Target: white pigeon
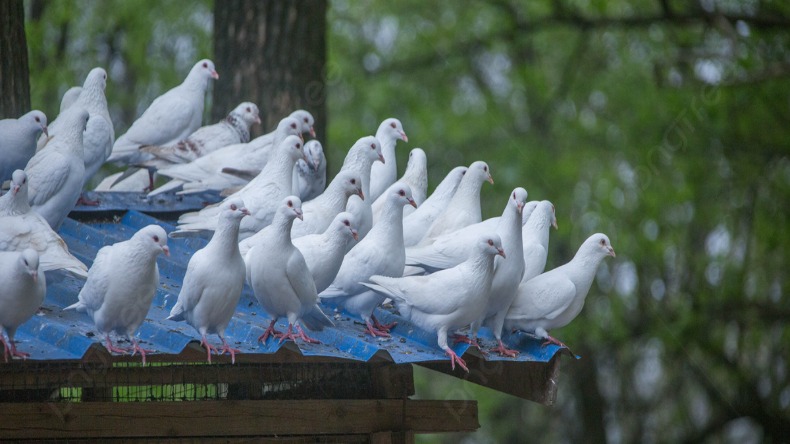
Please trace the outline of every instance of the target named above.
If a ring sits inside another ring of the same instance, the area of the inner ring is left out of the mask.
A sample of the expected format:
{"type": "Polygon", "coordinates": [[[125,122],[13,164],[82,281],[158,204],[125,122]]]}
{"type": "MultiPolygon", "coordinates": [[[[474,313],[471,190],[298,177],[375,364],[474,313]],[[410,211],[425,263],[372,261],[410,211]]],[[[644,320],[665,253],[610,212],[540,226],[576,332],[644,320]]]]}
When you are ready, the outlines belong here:
{"type": "Polygon", "coordinates": [[[111,352],[124,353],[129,352],[133,355],[139,351],[144,366],[148,350],[142,349],[133,335],[145,319],[159,283],[159,273],[156,261],[158,254],[163,253],[169,256],[169,249],[167,245],[167,235],[164,229],[157,225],[148,225],[137,232],[128,240],[104,247],[99,250],[89,271],[87,281],[78,295],[78,302],[63,309],[73,309],[91,316],[98,331],[105,335],[107,349],[111,352]],[[129,350],[113,346],[110,337],[111,332],[128,337],[133,344],[129,350]]]}
{"type": "Polygon", "coordinates": [[[389,336],[388,330],[393,326],[380,324],[373,314],[374,309],[383,302],[385,298],[362,285],[371,275],[379,275],[397,277],[402,276],[405,264],[405,251],[403,243],[403,206],[408,205],[416,206],[412,197],[410,187],[404,183],[396,182],[384,192],[387,199],[380,220],[363,239],[348,252],[333,283],[320,294],[322,300],[330,299],[350,313],[360,316],[366,323],[366,331],[373,336],[389,336]]]}
{"type": "MultiPolygon", "coordinates": [[[[376,160],[384,162],[380,141],[372,136],[367,136],[359,139],[349,150],[340,171],[349,170],[357,172],[362,180],[362,190],[365,197],[364,200],[358,196],[350,196],[348,205],[358,207],[359,232],[360,238],[364,238],[373,226],[373,220],[370,195],[371,168],[376,160]]],[[[357,210],[351,211],[347,206],[347,211],[357,214],[357,210]]]]}
{"type": "Polygon", "coordinates": [[[316,287],[304,258],[291,241],[290,229],[295,218],[302,218],[301,201],[295,196],[288,196],[280,204],[272,224],[265,229],[265,234],[245,256],[247,278],[258,300],[271,319],[271,323],[258,340],[265,343],[269,335],[279,338],[281,342],[286,339],[294,341],[299,338],[308,343],[320,342],[306,335],[299,323],[311,330],[319,330],[335,324],[319,309],[316,287]],[[288,317],[288,332],[281,333],[274,330],[274,325],[279,317],[288,317]]]}
{"type": "Polygon", "coordinates": [[[62,118],[62,126],[57,137],[47,144],[47,148],[36,153],[25,168],[29,183],[30,206],[45,219],[53,229],[57,230],[78,201],[83,186],[85,166],[83,158],[83,136],[89,117],[89,112],[73,105],[62,118]]]}
{"type": "Polygon", "coordinates": [[[384,296],[392,298],[403,316],[422,329],[437,332],[438,344],[450,357],[453,370],[456,363],[468,372],[466,364],[449,346],[447,342],[448,333],[467,326],[476,320],[485,310],[494,274],[494,260],[496,255],[506,256],[498,235],[491,233],[475,240],[475,253],[459,265],[430,275],[395,278],[380,276],[370,276],[370,283],[362,284],[384,296]]]}
{"type": "Polygon", "coordinates": [[[310,201],[303,204],[304,221],[295,221],[291,233],[293,239],[306,235],[321,233],[327,228],[337,214],[344,211],[351,196],[357,196],[364,201],[364,195],[360,176],[355,171],[348,170],[339,172],[327,188],[321,195],[310,201]]]}
{"type": "MultiPolygon", "coordinates": [[[[415,148],[410,151],[406,170],[403,175],[398,181],[408,184],[412,190],[414,200],[418,209],[426,199],[427,193],[427,158],[425,152],[419,148],[415,148]]],[[[373,220],[374,225],[377,221],[385,199],[381,196],[372,204],[373,220]]],[[[404,207],[404,219],[409,215],[416,210],[414,207],[404,207]]]]}
{"type": "Polygon", "coordinates": [[[211,190],[223,190],[231,187],[244,185],[257,175],[267,162],[274,147],[278,146],[289,135],[300,136],[300,126],[299,121],[291,117],[283,118],[274,131],[246,143],[231,144],[185,164],[174,164],[158,170],[158,174],[173,178],[171,181],[151,192],[149,196],[172,190],[183,184],[183,190],[178,194],[185,194],[211,190]],[[221,172],[224,168],[254,172],[249,179],[244,180],[221,172]]]}
{"type": "Polygon", "coordinates": [[[488,165],[482,161],[476,161],[470,165],[452,198],[445,209],[434,221],[419,244],[421,245],[430,243],[443,234],[452,232],[482,220],[480,198],[481,187],[484,181],[494,184],[488,165]]]}
{"type": "Polygon", "coordinates": [[[189,261],[177,302],[171,310],[168,320],[185,321],[197,330],[201,337],[201,344],[206,350],[209,364],[212,351],[222,354],[228,352],[231,356],[231,361],[235,364],[235,354],[241,351],[228,346],[225,337],[225,330],[233,315],[240,298],[246,274],[244,261],[238,247],[238,236],[240,221],[249,213],[241,200],[234,199],[225,202],[221,205],[217,229],[207,245],[193,254],[189,261]],[[222,348],[213,347],[208,343],[207,334],[217,333],[222,342],[222,348]]]}
{"type": "Polygon", "coordinates": [[[300,123],[300,133],[309,133],[312,138],[316,138],[316,133],[314,129],[314,125],[315,121],[311,113],[305,110],[299,109],[294,111],[288,116],[297,119],[300,123]]]}
{"type": "Polygon", "coordinates": [[[395,153],[396,144],[399,139],[408,142],[408,138],[403,129],[401,122],[395,118],[387,118],[379,126],[375,136],[380,143],[383,156],[382,164],[374,164],[372,168],[371,181],[369,186],[370,190],[366,190],[366,195],[370,196],[370,203],[375,202],[383,192],[397,180],[397,165],[395,153]]]}
{"type": "Polygon", "coordinates": [[[347,212],[340,212],[323,233],[304,236],[293,240],[293,244],[300,250],[311,273],[318,293],[326,289],[334,280],[339,270],[351,239],[358,240],[357,225],[356,220],[352,214],[347,212]]]}
{"type": "Polygon", "coordinates": [[[36,152],[36,141],[41,133],[48,136],[47,119],[43,112],[37,110],[33,110],[16,119],[0,119],[0,184],[6,180],[10,179],[13,172],[18,169],[23,169],[36,152]]]}
{"type": "Polygon", "coordinates": [[[260,123],[258,107],[252,102],[242,102],[233,109],[225,118],[214,124],[201,127],[187,137],[174,144],[160,146],[154,145],[141,146],[140,150],[153,155],[155,157],[142,163],[143,166],[160,168],[176,164],[183,164],[188,163],[206,155],[233,144],[250,142],[250,129],[252,125],[260,123]]]}
{"type": "Polygon", "coordinates": [[[105,177],[100,182],[94,189],[94,191],[115,192],[134,192],[141,193],[149,189],[150,185],[149,175],[148,170],[139,170],[122,180],[120,180],[124,172],[118,172],[105,177]]]}
{"type": "Polygon", "coordinates": [[[557,229],[557,224],[554,205],[550,202],[545,200],[536,204],[531,215],[522,229],[523,245],[523,252],[525,264],[525,270],[521,282],[526,282],[544,272],[548,253],[549,235],[550,226],[557,229]]]}
{"type": "Polygon", "coordinates": [[[497,226],[497,233],[501,239],[503,248],[508,259],[496,258],[494,266],[494,275],[485,310],[478,319],[471,326],[471,335],[469,341],[480,349],[480,345],[477,341],[477,332],[480,325],[490,326],[498,345],[491,350],[503,356],[512,357],[517,356],[518,351],[507,348],[502,341],[501,334],[505,317],[514,299],[525,268],[522,234],[522,213],[527,197],[527,190],[519,187],[512,191],[508,200],[508,204],[497,226]]]}
{"type": "Polygon", "coordinates": [[[66,91],[62,97],[59,112],[60,115],[68,108],[76,102],[82,90],[82,86],[73,86],[66,91]]]}
{"type": "Polygon", "coordinates": [[[304,148],[307,161],[299,159],[295,166],[293,191],[305,202],[311,200],[323,192],[326,186],[326,160],[321,143],[317,140],[311,140],[306,142],[304,148]]]}
{"type": "Polygon", "coordinates": [[[69,253],[68,247],[62,239],[49,225],[43,217],[31,209],[28,202],[28,187],[26,174],[21,170],[16,170],[13,175],[9,191],[0,198],[0,251],[20,251],[29,248],[34,250],[38,253],[42,271],[46,271],[58,269],[63,269],[81,278],[87,278],[87,267],[79,260],[69,253]]]}
{"type": "Polygon", "coordinates": [[[44,299],[46,292],[46,280],[43,270],[40,269],[38,253],[31,249],[26,249],[20,252],[0,252],[0,282],[3,282],[3,287],[0,291],[0,342],[3,346],[5,362],[8,362],[9,355],[15,357],[27,358],[30,354],[17,350],[14,342],[14,338],[17,328],[32,317],[37,311],[44,299]],[[5,340],[5,333],[8,337],[8,341],[5,340]]]}
{"type": "Polygon", "coordinates": [[[539,275],[520,285],[516,298],[507,313],[505,327],[532,332],[540,338],[545,339],[544,345],[551,343],[563,347],[567,346],[549,335],[548,330],[565,326],[569,323],[580,313],[601,261],[607,256],[615,257],[615,252],[607,236],[601,233],[596,233],[585,240],[571,261],[561,266],[539,275]]]}
{"type": "MultiPolygon", "coordinates": [[[[210,80],[219,78],[212,61],[204,58],[194,65],[183,82],[155,99],[147,109],[115,143],[108,161],[125,164],[139,164],[153,156],[144,152],[138,148],[145,145],[153,145],[160,146],[173,144],[186,138],[200,127],[204,108],[204,96],[210,80]]],[[[151,189],[153,184],[153,177],[150,175],[151,189]]]]}
{"type": "MultiPolygon", "coordinates": [[[[271,223],[280,201],[291,193],[293,173],[293,167],[297,158],[303,158],[302,141],[296,136],[288,136],[280,145],[278,149],[259,175],[243,188],[225,199],[238,198],[245,202],[251,216],[242,220],[240,231],[240,239],[247,238],[271,223]]],[[[173,234],[179,236],[191,231],[213,231],[216,227],[219,204],[206,207],[198,212],[186,213],[179,218],[179,230],[173,234]]]]}
{"type": "Polygon", "coordinates": [[[404,242],[406,247],[417,245],[422,239],[425,233],[439,214],[445,210],[467,170],[466,166],[458,166],[451,170],[443,180],[439,184],[431,195],[409,215],[404,217],[404,242]]]}
{"type": "MultiPolygon", "coordinates": [[[[109,114],[105,92],[107,80],[107,72],[102,68],[97,67],[90,71],[74,103],[68,106],[49,126],[49,137],[40,137],[37,150],[42,150],[53,140],[57,140],[68,113],[83,107],[89,114],[89,119],[83,135],[83,152],[84,170],[83,187],[99,170],[111,153],[115,138],[115,134],[112,121],[109,114]]],[[[97,204],[99,203],[82,199],[83,204],[97,204]]]]}

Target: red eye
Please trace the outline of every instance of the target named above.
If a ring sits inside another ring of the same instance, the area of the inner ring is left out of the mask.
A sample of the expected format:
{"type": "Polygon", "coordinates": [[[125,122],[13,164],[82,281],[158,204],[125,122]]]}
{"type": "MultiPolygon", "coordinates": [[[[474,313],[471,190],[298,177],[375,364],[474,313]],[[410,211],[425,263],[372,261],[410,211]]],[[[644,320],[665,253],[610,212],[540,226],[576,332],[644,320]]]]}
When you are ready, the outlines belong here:
{"type": "Polygon", "coordinates": [[[514,191],[513,196],[514,201],[516,198],[516,194],[514,191]]]}
{"type": "Polygon", "coordinates": [[[405,196],[405,191],[403,190],[401,190],[397,193],[401,196],[405,196]]]}
{"type": "Polygon", "coordinates": [[[371,144],[371,149],[374,149],[375,151],[376,145],[375,144],[371,144]]]}
{"type": "Polygon", "coordinates": [[[604,246],[606,245],[606,241],[603,239],[601,239],[600,242],[601,245],[604,246]]]}
{"type": "Polygon", "coordinates": [[[292,129],[296,129],[296,124],[291,123],[293,124],[290,125],[292,129]]]}
{"type": "Polygon", "coordinates": [[[493,241],[489,239],[488,242],[489,246],[493,246],[494,245],[493,241]]]}
{"type": "Polygon", "coordinates": [[[205,68],[209,67],[208,66],[207,62],[205,62],[201,65],[205,68]]]}
{"type": "Polygon", "coordinates": [[[345,220],[343,221],[344,225],[349,226],[350,226],[350,222],[347,220],[345,220]]]}
{"type": "Polygon", "coordinates": [[[158,242],[157,243],[159,242],[159,238],[158,235],[154,235],[153,238],[154,242],[158,242]]]}
{"type": "Polygon", "coordinates": [[[292,200],[291,202],[290,199],[287,203],[287,205],[290,209],[293,205],[292,200]]]}
{"type": "Polygon", "coordinates": [[[231,204],[230,208],[232,211],[236,211],[237,210],[237,206],[235,204],[231,204]]]}
{"type": "Polygon", "coordinates": [[[391,122],[390,125],[392,128],[396,128],[396,124],[393,122],[391,122]]]}

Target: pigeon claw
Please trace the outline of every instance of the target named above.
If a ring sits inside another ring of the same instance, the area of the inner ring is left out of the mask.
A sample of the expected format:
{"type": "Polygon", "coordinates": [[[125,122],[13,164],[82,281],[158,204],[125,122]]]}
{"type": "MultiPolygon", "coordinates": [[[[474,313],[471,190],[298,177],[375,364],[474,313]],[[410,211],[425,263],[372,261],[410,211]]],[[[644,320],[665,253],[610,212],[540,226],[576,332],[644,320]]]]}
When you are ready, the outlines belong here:
{"type": "Polygon", "coordinates": [[[218,350],[218,354],[221,355],[227,352],[230,354],[232,364],[235,364],[235,357],[236,353],[241,353],[241,349],[235,349],[229,346],[225,340],[226,339],[222,338],[223,343],[222,348],[218,350]]]}
{"type": "Polygon", "coordinates": [[[207,339],[204,335],[201,339],[201,346],[202,346],[206,349],[207,355],[207,362],[210,363],[212,362],[211,358],[211,354],[213,350],[216,354],[220,354],[217,348],[212,346],[208,343],[207,339]]]}
{"type": "Polygon", "coordinates": [[[88,198],[81,194],[76,204],[76,205],[89,206],[97,206],[101,203],[98,199],[94,200],[92,200],[88,198]]]}
{"type": "Polygon", "coordinates": [[[548,336],[542,345],[544,347],[548,345],[553,344],[563,348],[569,349],[569,347],[562,342],[551,336],[548,336]]]}
{"type": "Polygon", "coordinates": [[[130,348],[131,353],[130,356],[134,356],[138,351],[140,353],[142,360],[142,365],[145,366],[146,364],[146,354],[151,352],[152,354],[153,350],[143,349],[145,348],[140,347],[139,343],[134,339],[132,339],[132,343],[133,345],[131,349],[130,348]]]}
{"type": "Polygon", "coordinates": [[[387,338],[392,336],[386,331],[382,330],[381,330],[374,326],[370,321],[366,321],[366,329],[365,331],[374,337],[385,337],[387,338]]]}
{"type": "Polygon", "coordinates": [[[295,325],[298,332],[298,337],[300,338],[307,343],[318,344],[320,343],[320,341],[314,338],[312,338],[306,335],[303,330],[299,325],[295,325]]]}
{"type": "Polygon", "coordinates": [[[507,348],[504,344],[501,339],[498,342],[498,346],[491,349],[492,352],[495,352],[502,356],[514,358],[518,356],[519,351],[507,348]]]}
{"type": "Polygon", "coordinates": [[[265,345],[267,340],[269,336],[276,337],[276,336],[281,334],[282,333],[274,329],[274,327],[276,320],[272,320],[270,324],[263,334],[257,338],[257,342],[261,342],[265,345]]]}
{"type": "Polygon", "coordinates": [[[454,370],[456,363],[464,370],[469,374],[469,370],[464,360],[454,352],[451,348],[447,347],[445,350],[446,354],[449,355],[451,362],[451,369],[454,370]]]}
{"type": "Polygon", "coordinates": [[[0,332],[0,343],[3,344],[4,350],[4,359],[7,364],[10,355],[13,360],[13,357],[19,357],[23,359],[23,360],[30,356],[28,353],[22,352],[17,350],[12,340],[6,341],[0,332]]]}
{"type": "Polygon", "coordinates": [[[377,329],[384,332],[389,333],[389,331],[397,325],[397,322],[392,322],[388,324],[383,324],[374,316],[376,315],[371,315],[371,319],[373,322],[373,326],[377,329]]]}

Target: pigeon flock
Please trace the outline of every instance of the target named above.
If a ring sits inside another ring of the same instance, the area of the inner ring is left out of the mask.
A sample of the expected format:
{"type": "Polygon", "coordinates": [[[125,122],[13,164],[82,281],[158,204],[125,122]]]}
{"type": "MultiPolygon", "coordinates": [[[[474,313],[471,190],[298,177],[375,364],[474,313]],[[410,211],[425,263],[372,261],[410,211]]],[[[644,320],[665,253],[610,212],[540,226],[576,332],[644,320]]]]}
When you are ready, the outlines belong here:
{"type": "Polygon", "coordinates": [[[480,197],[485,182],[494,183],[489,165],[480,160],[451,169],[430,195],[428,191],[428,154],[421,148],[412,149],[403,175],[399,179],[395,153],[397,142],[409,140],[399,119],[385,118],[373,136],[362,136],[350,147],[338,175],[327,182],[325,148],[316,140],[305,141],[305,134],[315,137],[313,115],[300,109],[283,118],[273,131],[251,140],[251,126],[261,123],[257,105],[243,101],[218,123],[200,127],[208,83],[219,78],[212,61],[204,59],[196,63],[182,83],[157,98],[117,140],[105,98],[108,76],[102,67],[90,70],[82,87],[73,87],[63,96],[59,116],[48,125],[44,113],[34,110],[16,119],[0,120],[0,182],[7,190],[0,198],[0,334],[5,359],[29,356],[14,346],[15,330],[35,314],[46,293],[45,271],[62,269],[85,282],[71,308],[91,318],[110,352],[140,354],[144,364],[147,352],[134,337],[145,319],[160,281],[157,260],[159,253],[169,255],[168,239],[210,233],[210,242],[191,256],[178,297],[167,319],[186,322],[198,332],[209,363],[213,354],[229,353],[234,364],[239,351],[228,344],[224,332],[234,315],[246,282],[270,321],[259,340],[319,342],[308,333],[333,327],[332,310],[342,310],[365,323],[361,334],[388,339],[397,323],[383,324],[373,312],[388,299],[411,324],[436,335],[438,345],[449,356],[452,367],[468,368],[448,344],[450,340],[474,345],[483,353],[514,357],[519,353],[502,342],[503,329],[518,329],[563,347],[548,331],[568,325],[580,312],[601,260],[616,254],[607,236],[598,232],[585,240],[571,261],[545,273],[550,227],[557,228],[554,204],[548,201],[527,201],[527,190],[518,186],[508,194],[501,216],[483,220],[480,197]],[[169,234],[159,225],[147,225],[125,241],[100,248],[90,269],[72,255],[56,231],[76,204],[96,204],[80,196],[87,183],[107,161],[127,169],[103,179],[97,190],[188,194],[214,189],[225,199],[197,211],[180,215],[177,229],[169,234]],[[476,335],[482,326],[491,329],[497,345],[486,349],[476,335]],[[112,334],[130,339],[128,349],[113,344],[112,334]],[[274,330],[277,320],[287,319],[287,331],[274,330]],[[211,345],[210,334],[217,334],[222,345],[211,345]],[[155,189],[155,177],[168,179],[155,189]]]}

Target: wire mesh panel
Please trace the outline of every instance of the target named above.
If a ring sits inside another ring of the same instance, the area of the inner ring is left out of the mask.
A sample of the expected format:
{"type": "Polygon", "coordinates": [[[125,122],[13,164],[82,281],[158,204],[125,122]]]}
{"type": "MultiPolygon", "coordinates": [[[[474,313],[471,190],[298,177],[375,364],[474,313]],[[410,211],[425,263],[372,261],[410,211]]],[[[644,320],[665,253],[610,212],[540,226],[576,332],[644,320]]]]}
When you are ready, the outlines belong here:
{"type": "Polygon", "coordinates": [[[172,363],[154,363],[143,367],[138,363],[114,362],[105,364],[41,362],[25,362],[20,364],[0,366],[0,402],[79,402],[102,401],[128,402],[147,401],[171,401],[285,399],[365,399],[374,397],[370,365],[352,363],[248,363],[234,364],[172,363]]]}

